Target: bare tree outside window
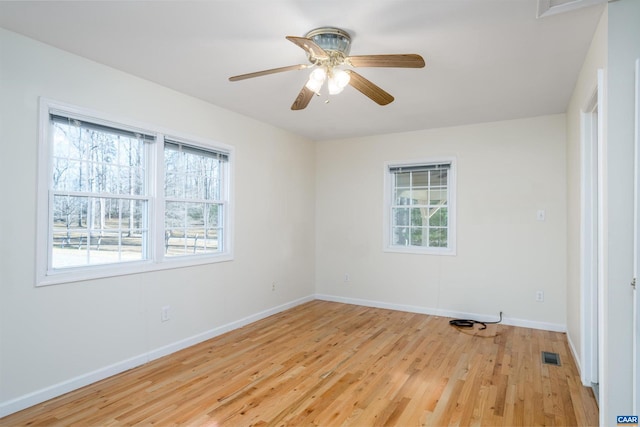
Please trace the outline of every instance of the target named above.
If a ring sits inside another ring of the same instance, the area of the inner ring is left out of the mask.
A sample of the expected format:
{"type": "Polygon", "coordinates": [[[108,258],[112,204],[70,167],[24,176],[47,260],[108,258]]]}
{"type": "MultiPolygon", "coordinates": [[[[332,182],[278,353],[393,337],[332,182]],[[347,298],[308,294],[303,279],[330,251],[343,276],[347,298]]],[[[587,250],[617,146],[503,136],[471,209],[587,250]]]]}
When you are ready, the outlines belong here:
{"type": "Polygon", "coordinates": [[[147,197],[144,193],[145,160],[144,151],[145,137],[128,132],[56,116],[52,116],[53,144],[52,192],[53,200],[53,243],[51,261],[52,269],[146,259],[144,237],[148,232],[146,214],[148,203],[147,197]]]}

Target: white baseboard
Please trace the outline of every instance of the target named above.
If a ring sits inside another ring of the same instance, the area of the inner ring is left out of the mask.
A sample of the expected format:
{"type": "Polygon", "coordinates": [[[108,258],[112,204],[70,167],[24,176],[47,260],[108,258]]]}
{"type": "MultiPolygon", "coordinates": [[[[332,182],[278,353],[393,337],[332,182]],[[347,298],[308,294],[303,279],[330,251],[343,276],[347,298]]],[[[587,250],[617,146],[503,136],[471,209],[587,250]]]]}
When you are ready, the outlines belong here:
{"type": "Polygon", "coordinates": [[[149,359],[144,355],[140,355],[99,369],[45,388],[27,394],[5,402],[0,403],[0,417],[3,417],[72,391],[146,363],[149,359]]]}
{"type": "Polygon", "coordinates": [[[314,300],[314,296],[310,295],[263,311],[170,344],[150,351],[146,353],[116,363],[36,391],[5,402],[0,402],[0,418],[27,408],[96,382],[144,364],[148,362],[170,354],[233,330],[307,302],[314,300]]]}
{"type": "Polygon", "coordinates": [[[566,335],[572,357],[580,375],[581,381],[584,386],[590,387],[592,385],[586,382],[584,373],[581,365],[581,361],[578,353],[573,342],[569,333],[566,334],[566,335]]]}
{"type": "MultiPolygon", "coordinates": [[[[363,306],[418,313],[453,318],[470,318],[481,321],[494,321],[498,319],[474,313],[468,313],[418,306],[398,304],[354,298],[343,297],[323,294],[315,294],[286,303],[187,338],[120,362],[116,363],[8,401],[0,403],[0,418],[77,389],[144,364],[148,362],[165,356],[233,330],[315,299],[363,306]]],[[[508,325],[560,332],[566,332],[565,325],[510,318],[503,318],[503,323],[508,325]]]]}
{"type": "MultiPolygon", "coordinates": [[[[389,303],[384,302],[322,294],[316,294],[315,298],[321,300],[330,301],[363,306],[418,313],[451,318],[456,318],[471,319],[490,322],[498,320],[496,316],[490,317],[482,314],[462,312],[419,306],[389,303]]],[[[502,323],[506,325],[530,328],[558,332],[566,332],[566,325],[522,319],[503,317],[502,323]]]]}

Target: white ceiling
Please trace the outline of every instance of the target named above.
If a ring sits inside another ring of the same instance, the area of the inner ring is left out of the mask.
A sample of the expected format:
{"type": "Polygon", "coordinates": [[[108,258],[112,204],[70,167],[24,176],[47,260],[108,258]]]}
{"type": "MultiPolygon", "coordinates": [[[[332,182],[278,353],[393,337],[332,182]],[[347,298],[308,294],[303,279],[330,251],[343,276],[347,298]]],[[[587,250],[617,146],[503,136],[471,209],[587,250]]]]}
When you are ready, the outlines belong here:
{"type": "Polygon", "coordinates": [[[537,20],[537,0],[218,0],[214,1],[69,1],[0,1],[0,26],[187,94],[315,140],[323,140],[527,117],[564,112],[603,8],[601,3],[537,20]],[[419,53],[428,63],[423,69],[359,68],[358,72],[393,95],[396,101],[384,107],[376,104],[349,86],[326,105],[326,96],[314,99],[304,111],[289,110],[310,71],[293,71],[229,83],[229,76],[307,62],[305,52],[284,38],[288,35],[303,36],[310,30],[322,26],[337,26],[352,33],[352,55],[403,53],[419,53]]]}

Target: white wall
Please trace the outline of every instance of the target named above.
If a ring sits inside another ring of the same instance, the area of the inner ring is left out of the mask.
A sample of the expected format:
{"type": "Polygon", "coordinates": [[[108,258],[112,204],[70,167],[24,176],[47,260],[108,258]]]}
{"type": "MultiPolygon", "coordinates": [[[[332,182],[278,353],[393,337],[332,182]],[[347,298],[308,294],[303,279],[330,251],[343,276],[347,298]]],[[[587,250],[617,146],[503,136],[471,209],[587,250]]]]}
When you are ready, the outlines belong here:
{"type": "Polygon", "coordinates": [[[582,224],[581,219],[581,114],[597,87],[597,69],[605,69],[607,60],[607,13],[606,8],[595,32],[592,42],[577,80],[567,112],[567,213],[568,217],[567,226],[568,239],[567,258],[567,332],[568,338],[572,345],[578,364],[582,364],[581,345],[582,345],[580,324],[582,312],[581,308],[581,285],[580,236],[582,224]]]}
{"type": "Polygon", "coordinates": [[[316,291],[327,298],[389,306],[441,314],[462,313],[496,317],[500,310],[511,323],[564,331],[566,315],[566,178],[565,115],[555,115],[535,118],[317,143],[316,178],[316,291]],[[383,181],[383,162],[429,158],[434,156],[455,156],[457,160],[457,256],[441,256],[388,253],[382,251],[383,181]],[[546,210],[546,221],[536,221],[537,209],[546,210]],[[535,302],[536,290],[545,291],[544,303],[535,302]],[[345,273],[351,280],[344,282],[345,273]]]}
{"type": "Polygon", "coordinates": [[[601,385],[607,399],[601,406],[601,425],[614,425],[616,415],[626,415],[632,413],[632,307],[633,293],[630,284],[633,274],[633,198],[634,114],[635,62],[640,56],[640,0],[622,0],[608,4],[608,56],[607,79],[606,182],[607,267],[605,289],[605,352],[603,377],[607,381],[601,385]]]}
{"type": "Polygon", "coordinates": [[[173,91],[0,29],[0,201],[0,346],[0,415],[113,371],[145,360],[146,355],[157,355],[216,332],[220,329],[309,298],[314,292],[315,150],[313,142],[173,91]],[[37,155],[38,100],[41,96],[235,146],[235,259],[230,262],[38,288],[34,288],[37,155]],[[172,306],[172,320],[160,323],[160,306],[172,306]],[[271,291],[272,282],[277,281],[277,291],[271,291]]]}

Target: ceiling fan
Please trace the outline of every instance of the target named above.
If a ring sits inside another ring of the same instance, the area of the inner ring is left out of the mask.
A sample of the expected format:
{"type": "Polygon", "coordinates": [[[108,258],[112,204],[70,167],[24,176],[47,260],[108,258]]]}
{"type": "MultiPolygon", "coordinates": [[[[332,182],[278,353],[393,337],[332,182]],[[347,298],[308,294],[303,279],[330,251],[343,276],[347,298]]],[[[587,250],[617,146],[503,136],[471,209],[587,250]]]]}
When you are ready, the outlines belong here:
{"type": "Polygon", "coordinates": [[[229,77],[229,81],[237,81],[276,73],[313,68],[308,80],[291,106],[291,110],[302,110],[307,106],[314,95],[318,95],[326,80],[329,94],[333,95],[341,92],[349,84],[379,105],[387,105],[393,101],[394,97],[370,81],[351,69],[361,67],[378,67],[421,68],[425,66],[424,58],[417,54],[397,54],[349,56],[351,41],[351,36],[344,30],[332,27],[321,27],[308,32],[305,37],[287,36],[286,39],[292,42],[306,51],[310,64],[301,64],[276,68],[229,77]]]}

